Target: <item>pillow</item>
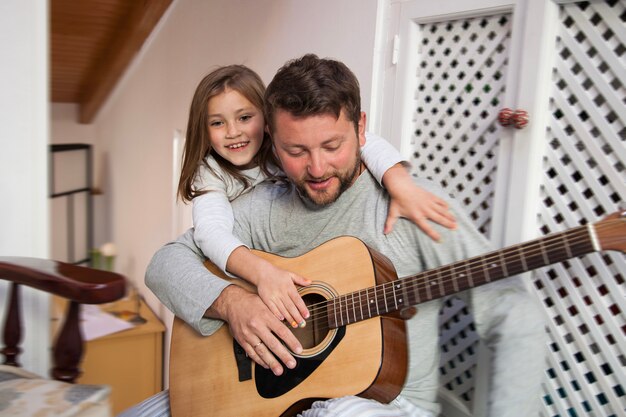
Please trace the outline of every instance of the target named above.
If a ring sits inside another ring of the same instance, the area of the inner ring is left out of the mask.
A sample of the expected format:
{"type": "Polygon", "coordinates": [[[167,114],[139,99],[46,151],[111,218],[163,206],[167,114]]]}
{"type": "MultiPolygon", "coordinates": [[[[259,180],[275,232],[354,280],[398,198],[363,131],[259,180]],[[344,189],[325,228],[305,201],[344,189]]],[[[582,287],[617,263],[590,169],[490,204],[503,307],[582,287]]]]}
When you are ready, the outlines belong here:
{"type": "Polygon", "coordinates": [[[104,385],[72,384],[54,380],[46,379],[17,367],[5,365],[0,365],[0,415],[5,415],[31,417],[111,417],[111,411],[109,402],[110,386],[104,385]]]}

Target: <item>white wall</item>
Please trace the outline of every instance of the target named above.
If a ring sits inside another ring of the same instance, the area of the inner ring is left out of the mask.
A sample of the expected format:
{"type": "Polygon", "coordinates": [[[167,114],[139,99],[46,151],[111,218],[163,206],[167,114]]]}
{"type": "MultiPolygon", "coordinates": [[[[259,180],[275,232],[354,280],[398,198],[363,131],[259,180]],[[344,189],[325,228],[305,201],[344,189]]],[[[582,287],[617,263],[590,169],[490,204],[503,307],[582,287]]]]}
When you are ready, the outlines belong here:
{"type": "MultiPolygon", "coordinates": [[[[44,258],[48,256],[47,163],[48,139],[48,66],[47,57],[48,27],[47,2],[43,0],[10,0],[0,2],[0,48],[3,62],[0,66],[0,123],[1,129],[0,144],[0,256],[23,256],[44,258]]],[[[23,365],[34,372],[46,374],[48,366],[48,297],[41,293],[33,291],[23,291],[23,303],[24,321],[29,323],[25,336],[25,351],[21,358],[23,365]]],[[[0,288],[0,315],[4,316],[6,288],[4,284],[0,288]]]]}

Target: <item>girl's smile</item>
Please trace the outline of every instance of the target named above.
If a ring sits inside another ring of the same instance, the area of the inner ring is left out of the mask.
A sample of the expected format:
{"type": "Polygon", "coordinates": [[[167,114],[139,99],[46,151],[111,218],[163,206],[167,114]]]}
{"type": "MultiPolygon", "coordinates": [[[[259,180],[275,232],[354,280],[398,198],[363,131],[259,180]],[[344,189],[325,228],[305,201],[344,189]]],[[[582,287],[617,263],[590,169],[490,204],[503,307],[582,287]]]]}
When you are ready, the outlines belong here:
{"type": "Polygon", "coordinates": [[[248,145],[251,142],[242,142],[235,144],[226,146],[228,147],[228,148],[233,150],[238,149],[240,149],[248,145]]]}

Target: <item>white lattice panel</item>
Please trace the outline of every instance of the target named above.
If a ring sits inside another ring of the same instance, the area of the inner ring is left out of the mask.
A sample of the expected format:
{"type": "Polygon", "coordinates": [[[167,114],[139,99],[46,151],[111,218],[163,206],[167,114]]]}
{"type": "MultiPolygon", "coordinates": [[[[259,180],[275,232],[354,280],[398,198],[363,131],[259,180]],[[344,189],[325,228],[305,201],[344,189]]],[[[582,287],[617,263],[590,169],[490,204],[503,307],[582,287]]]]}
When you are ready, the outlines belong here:
{"type": "MultiPolygon", "coordinates": [[[[626,198],[626,112],[625,1],[578,3],[561,6],[557,42],[557,57],[553,71],[553,88],[550,95],[551,113],[546,139],[549,144],[544,160],[544,178],[541,190],[542,200],[539,215],[542,233],[546,234],[593,221],[615,210],[626,198]]],[[[626,292],[625,288],[626,258],[623,254],[603,253],[569,261],[535,272],[534,282],[547,313],[551,343],[547,376],[544,386],[544,416],[624,416],[626,412],[626,292]]]]}
{"type": "Polygon", "coordinates": [[[510,37],[510,15],[505,14],[485,17],[429,24],[420,26],[419,65],[417,72],[418,86],[415,98],[414,133],[412,144],[415,150],[412,161],[415,176],[430,178],[439,183],[465,205],[476,225],[481,231],[488,234],[497,160],[498,135],[495,123],[504,92],[508,45],[510,37]]]}
{"type": "MultiPolygon", "coordinates": [[[[550,93],[551,118],[546,130],[547,149],[544,157],[541,206],[537,214],[542,233],[546,234],[594,221],[615,210],[626,200],[626,103],[625,80],[626,6],[624,1],[600,1],[560,5],[559,29],[555,44],[557,55],[553,70],[553,89],[550,93]]],[[[502,14],[491,16],[419,25],[419,61],[415,72],[418,88],[415,93],[412,142],[414,175],[434,179],[462,202],[480,230],[489,236],[500,133],[495,120],[503,102],[512,16],[502,14]]],[[[543,398],[543,417],[607,416],[626,416],[626,289],[626,262],[624,254],[604,253],[568,261],[533,273],[533,281],[537,295],[546,310],[550,339],[543,398]]],[[[470,404],[473,396],[476,338],[471,320],[463,303],[455,299],[448,301],[441,314],[442,332],[442,384],[470,404]]]]}
{"type": "Polygon", "coordinates": [[[475,329],[472,317],[463,301],[457,298],[451,298],[446,300],[440,316],[441,330],[440,342],[441,350],[440,373],[440,384],[457,395],[460,400],[470,404],[473,398],[477,357],[476,355],[479,339],[475,329]]]}
{"type": "MultiPolygon", "coordinates": [[[[419,63],[416,74],[418,82],[415,97],[416,108],[414,116],[413,157],[411,162],[416,176],[433,179],[464,204],[476,226],[487,235],[489,231],[498,151],[497,114],[503,100],[508,49],[511,33],[511,16],[507,14],[420,25],[419,63]]],[[[442,385],[453,392],[464,401],[470,403],[473,397],[477,341],[473,323],[464,303],[456,298],[446,301],[440,317],[442,333],[441,337],[442,357],[440,367],[442,385]]]]}

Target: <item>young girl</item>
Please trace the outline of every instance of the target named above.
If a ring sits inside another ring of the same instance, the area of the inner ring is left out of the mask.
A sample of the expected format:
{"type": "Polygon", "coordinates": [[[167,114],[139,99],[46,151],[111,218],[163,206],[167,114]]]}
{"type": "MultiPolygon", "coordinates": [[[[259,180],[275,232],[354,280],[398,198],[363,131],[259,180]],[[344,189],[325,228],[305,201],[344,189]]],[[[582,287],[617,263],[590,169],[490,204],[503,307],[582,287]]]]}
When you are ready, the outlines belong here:
{"type": "MultiPolygon", "coordinates": [[[[285,320],[293,327],[304,326],[309,313],[294,284],[305,286],[311,283],[306,278],[282,269],[255,255],[232,234],[234,220],[230,202],[264,180],[280,172],[278,163],[271,149],[271,141],[265,131],[265,121],[262,111],[265,86],[259,76],[247,67],[238,64],[219,68],[205,77],[197,87],[191,104],[178,193],[183,201],[193,201],[194,240],[206,257],[225,272],[242,278],[255,285],[262,300],[280,320],[285,320]]],[[[384,234],[389,232],[398,216],[410,218],[435,240],[439,235],[425,222],[427,218],[450,228],[455,227],[454,219],[448,211],[446,203],[435,196],[415,186],[405,168],[398,152],[389,143],[374,135],[366,134],[366,143],[361,152],[363,160],[373,174],[388,190],[392,198],[384,234]]]]}

